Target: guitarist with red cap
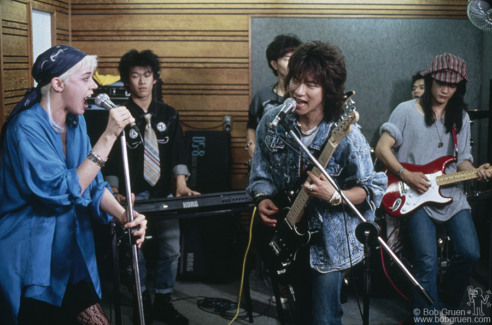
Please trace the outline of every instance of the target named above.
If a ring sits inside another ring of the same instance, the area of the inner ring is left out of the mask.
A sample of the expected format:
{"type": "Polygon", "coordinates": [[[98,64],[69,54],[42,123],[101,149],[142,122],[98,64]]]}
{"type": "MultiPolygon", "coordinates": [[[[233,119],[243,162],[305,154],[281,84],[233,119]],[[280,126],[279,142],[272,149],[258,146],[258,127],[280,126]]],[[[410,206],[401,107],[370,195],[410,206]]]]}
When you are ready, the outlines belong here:
{"type": "MultiPolygon", "coordinates": [[[[414,253],[413,274],[436,302],[430,307],[414,288],[412,304],[415,315],[442,315],[430,318],[424,323],[439,324],[443,318],[442,314],[458,308],[472,269],[479,258],[479,245],[468,202],[461,185],[455,183],[440,189],[440,196],[438,185],[446,183],[435,175],[456,173],[457,177],[465,173],[470,173],[480,181],[488,182],[492,176],[492,172],[489,164],[484,164],[477,169],[472,165],[473,159],[470,144],[470,122],[464,97],[466,90],[466,83],[469,79],[466,73],[466,61],[451,54],[446,53],[437,56],[426,70],[421,72],[425,80],[425,91],[422,97],[401,103],[392,113],[387,123],[383,124],[380,131],[381,137],[376,147],[376,156],[387,167],[389,172],[397,177],[403,193],[407,192],[412,194],[396,200],[393,205],[387,206],[383,198],[383,204],[387,210],[408,215],[407,224],[409,240],[414,253]],[[436,223],[443,223],[450,237],[454,256],[452,263],[441,286],[437,288],[437,260],[436,223]],[[422,204],[427,195],[431,197],[433,192],[437,192],[439,197],[451,198],[441,204],[422,204]],[[437,166],[435,174],[426,173],[426,169],[440,162],[442,166],[437,166]],[[438,159],[450,155],[449,159],[438,159]]],[[[423,324],[422,320],[415,317],[415,324],[423,324]]],[[[388,175],[390,185],[392,175],[388,175]]]]}

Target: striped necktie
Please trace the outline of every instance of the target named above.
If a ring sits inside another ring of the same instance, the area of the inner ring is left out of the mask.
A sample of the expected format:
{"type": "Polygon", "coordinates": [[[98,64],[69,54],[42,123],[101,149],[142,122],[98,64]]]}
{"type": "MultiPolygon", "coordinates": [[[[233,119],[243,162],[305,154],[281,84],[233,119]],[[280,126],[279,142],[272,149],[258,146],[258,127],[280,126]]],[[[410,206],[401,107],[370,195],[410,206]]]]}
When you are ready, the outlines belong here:
{"type": "Polygon", "coordinates": [[[157,140],[155,132],[151,125],[151,114],[145,114],[146,123],[145,132],[144,155],[144,178],[150,185],[154,186],[160,178],[160,165],[159,152],[157,140]]]}

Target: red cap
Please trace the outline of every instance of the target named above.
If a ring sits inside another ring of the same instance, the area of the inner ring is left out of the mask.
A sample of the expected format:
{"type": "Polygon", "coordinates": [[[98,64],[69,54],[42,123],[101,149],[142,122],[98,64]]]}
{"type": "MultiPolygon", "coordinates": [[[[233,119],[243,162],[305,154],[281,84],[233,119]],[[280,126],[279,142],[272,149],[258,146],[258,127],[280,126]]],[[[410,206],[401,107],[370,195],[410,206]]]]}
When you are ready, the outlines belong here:
{"type": "Polygon", "coordinates": [[[451,54],[446,53],[441,55],[436,56],[431,64],[425,71],[421,72],[421,75],[424,76],[431,74],[432,77],[437,80],[448,83],[458,83],[464,79],[469,82],[469,79],[466,73],[466,62],[462,59],[451,54]]]}

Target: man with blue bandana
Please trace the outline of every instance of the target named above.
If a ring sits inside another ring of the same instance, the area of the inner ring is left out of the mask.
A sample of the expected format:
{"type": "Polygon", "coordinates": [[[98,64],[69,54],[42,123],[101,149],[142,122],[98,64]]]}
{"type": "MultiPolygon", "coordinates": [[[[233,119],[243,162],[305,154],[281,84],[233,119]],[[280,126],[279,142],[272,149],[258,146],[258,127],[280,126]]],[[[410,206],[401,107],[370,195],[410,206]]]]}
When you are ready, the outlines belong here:
{"type": "Polygon", "coordinates": [[[29,90],[21,102],[15,107],[2,127],[0,142],[1,157],[0,170],[0,323],[6,324],[109,324],[99,304],[101,291],[97,268],[91,222],[91,217],[100,222],[107,223],[114,217],[127,228],[139,227],[135,234],[138,247],[144,241],[147,222],[144,216],[135,212],[133,222],[127,222],[126,212],[114,198],[100,172],[115,141],[125,126],[135,121],[127,109],[123,107],[111,110],[107,128],[92,149],[86,130],[86,123],[82,114],[88,106],[87,99],[97,87],[91,77],[98,63],[95,56],[89,56],[71,46],[59,45],[51,48],[38,57],[32,69],[32,75],[39,85],[29,90]]]}

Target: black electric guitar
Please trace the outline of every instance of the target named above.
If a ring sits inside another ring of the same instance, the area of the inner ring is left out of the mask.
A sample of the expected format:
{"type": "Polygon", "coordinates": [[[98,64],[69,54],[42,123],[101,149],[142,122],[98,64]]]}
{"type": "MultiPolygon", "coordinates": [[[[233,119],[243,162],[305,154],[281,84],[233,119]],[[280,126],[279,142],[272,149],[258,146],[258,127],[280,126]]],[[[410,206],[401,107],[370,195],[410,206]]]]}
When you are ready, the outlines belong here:
{"type": "MultiPolygon", "coordinates": [[[[297,182],[293,189],[285,191],[280,191],[272,200],[279,209],[279,212],[273,217],[278,220],[275,228],[265,226],[261,221],[256,223],[254,237],[255,242],[259,254],[268,269],[276,275],[279,282],[287,284],[292,282],[292,276],[295,276],[289,270],[296,258],[296,255],[299,249],[309,244],[314,235],[307,230],[307,222],[301,222],[304,212],[304,208],[309,198],[308,194],[303,190],[302,185],[306,180],[310,180],[306,172],[297,182]]],[[[324,167],[326,167],[336,147],[345,136],[351,132],[353,124],[359,120],[359,114],[355,110],[354,102],[350,99],[356,92],[349,92],[345,94],[346,100],[344,104],[344,109],[348,110],[337,123],[325,145],[318,159],[319,163],[324,167]]],[[[311,170],[316,176],[320,176],[322,172],[318,169],[314,165],[311,170]]],[[[255,216],[259,219],[259,215],[255,216]]]]}

